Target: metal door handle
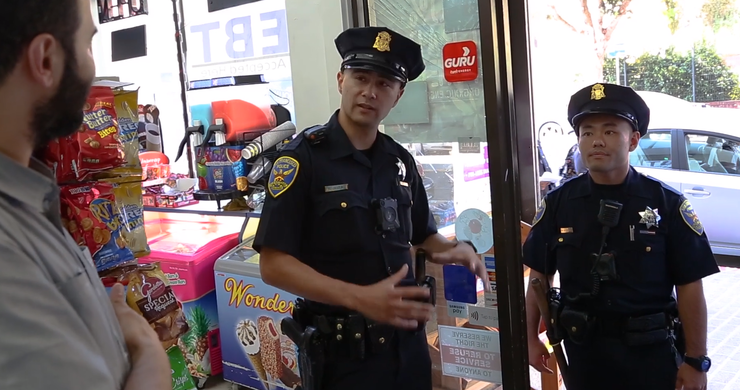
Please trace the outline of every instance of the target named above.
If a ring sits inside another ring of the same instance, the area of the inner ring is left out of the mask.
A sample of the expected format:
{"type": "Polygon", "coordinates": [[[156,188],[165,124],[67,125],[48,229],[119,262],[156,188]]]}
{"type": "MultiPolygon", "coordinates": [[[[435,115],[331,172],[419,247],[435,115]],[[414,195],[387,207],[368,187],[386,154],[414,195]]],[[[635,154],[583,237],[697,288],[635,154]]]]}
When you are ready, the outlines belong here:
{"type": "Polygon", "coordinates": [[[706,196],[711,195],[711,192],[705,191],[704,189],[700,188],[695,188],[693,189],[685,190],[684,192],[691,195],[699,195],[706,196]]]}

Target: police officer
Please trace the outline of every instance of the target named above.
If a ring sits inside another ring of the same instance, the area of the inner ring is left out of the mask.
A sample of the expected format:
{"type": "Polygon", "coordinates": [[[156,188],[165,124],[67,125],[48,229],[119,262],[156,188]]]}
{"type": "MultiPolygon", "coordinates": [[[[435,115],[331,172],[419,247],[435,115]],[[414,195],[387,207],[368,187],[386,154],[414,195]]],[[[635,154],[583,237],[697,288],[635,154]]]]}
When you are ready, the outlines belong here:
{"type": "Polygon", "coordinates": [[[481,278],[485,276],[485,268],[470,242],[451,242],[438,233],[414,159],[406,149],[378,130],[378,126],[402,96],[406,83],[417,78],[424,69],[420,45],[386,28],[369,27],[346,30],[334,41],[343,61],[337,77],[341,106],[326,124],[308,129],[285,146],[274,164],[269,180],[266,199],[254,246],[261,254],[260,267],[262,279],[267,283],[304,298],[309,314],[293,315],[302,326],[315,325],[326,335],[327,347],[322,389],[431,389],[431,366],[425,331],[417,329],[430,319],[434,308],[429,302],[429,289],[416,286],[411,265],[411,245],[422,247],[436,263],[456,263],[464,265],[481,278]]]}
{"type": "MultiPolygon", "coordinates": [[[[543,199],[524,247],[524,263],[531,268],[531,277],[552,283],[556,270],[560,275],[560,304],[553,315],[556,333],[563,338],[569,362],[568,390],[644,389],[648,390],[705,389],[711,360],[706,356],[707,311],[702,284],[703,278],[719,271],[702,225],[688,200],[678,191],[657,180],[638,173],[629,164],[629,154],[647,132],[650,113],[646,104],[631,88],[608,84],[594,84],[572,95],[568,110],[569,119],[579,139],[578,145],[589,172],[563,184],[543,199]],[[675,320],[677,299],[677,316],[682,323],[684,337],[671,337],[682,329],[675,320]]],[[[527,294],[529,363],[539,371],[550,372],[545,363],[548,353],[537,337],[541,318],[532,289],[527,294]]]]}

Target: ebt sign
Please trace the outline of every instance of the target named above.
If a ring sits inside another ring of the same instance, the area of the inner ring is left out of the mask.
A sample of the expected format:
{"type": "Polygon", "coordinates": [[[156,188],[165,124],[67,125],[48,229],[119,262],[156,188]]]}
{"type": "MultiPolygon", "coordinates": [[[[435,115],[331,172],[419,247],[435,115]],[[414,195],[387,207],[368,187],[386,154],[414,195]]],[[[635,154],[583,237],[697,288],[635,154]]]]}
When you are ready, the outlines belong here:
{"type": "Polygon", "coordinates": [[[267,79],[290,78],[289,46],[286,14],[284,1],[269,0],[257,2],[210,13],[207,9],[207,3],[203,1],[185,3],[186,28],[188,56],[187,60],[188,72],[191,80],[237,75],[256,74],[264,74],[267,79]]]}

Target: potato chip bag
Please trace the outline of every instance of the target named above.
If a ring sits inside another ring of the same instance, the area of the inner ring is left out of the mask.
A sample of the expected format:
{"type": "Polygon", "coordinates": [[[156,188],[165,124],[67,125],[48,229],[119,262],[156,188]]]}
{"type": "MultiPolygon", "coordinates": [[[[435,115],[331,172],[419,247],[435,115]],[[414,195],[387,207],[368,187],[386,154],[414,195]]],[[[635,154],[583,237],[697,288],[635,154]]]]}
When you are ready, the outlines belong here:
{"type": "Polygon", "coordinates": [[[105,183],[90,183],[86,184],[63,186],[61,190],[62,219],[70,234],[80,246],[86,246],[92,255],[96,268],[99,272],[135,260],[133,253],[127,246],[123,235],[124,221],[116,206],[116,202],[113,184],[105,183]]]}
{"type": "Polygon", "coordinates": [[[163,347],[167,349],[177,344],[179,337],[188,332],[190,328],[182,309],[182,305],[176,297],[165,274],[161,269],[159,262],[149,264],[139,265],[137,269],[128,274],[127,302],[130,307],[145,318],[156,332],[163,347]]]}
{"type": "Polygon", "coordinates": [[[58,183],[69,183],[76,182],[78,178],[78,173],[77,169],[79,165],[80,152],[79,145],[76,134],[71,136],[63,137],[54,140],[49,143],[44,151],[43,155],[39,156],[49,168],[51,168],[58,183]]]}
{"type": "Polygon", "coordinates": [[[151,251],[148,245],[144,224],[143,209],[143,199],[141,182],[113,184],[113,192],[115,196],[116,208],[121,216],[123,221],[123,228],[122,233],[127,246],[133,253],[136,258],[138,258],[149,255],[151,251]]]}
{"type": "Polygon", "coordinates": [[[121,141],[121,136],[115,106],[115,99],[112,89],[105,87],[92,87],[84,111],[83,125],[77,136],[80,152],[78,172],[79,179],[83,180],[99,173],[125,166],[124,147],[121,141]]]}

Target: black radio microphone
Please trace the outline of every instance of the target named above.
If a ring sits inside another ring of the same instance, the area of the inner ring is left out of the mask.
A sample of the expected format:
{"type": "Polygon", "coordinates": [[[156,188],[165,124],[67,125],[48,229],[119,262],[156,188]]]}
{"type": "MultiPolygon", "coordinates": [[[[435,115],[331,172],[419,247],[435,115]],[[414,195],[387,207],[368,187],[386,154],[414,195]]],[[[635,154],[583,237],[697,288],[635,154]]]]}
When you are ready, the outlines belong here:
{"type": "Polygon", "coordinates": [[[623,205],[618,202],[610,200],[603,200],[603,198],[600,202],[600,208],[598,216],[598,220],[604,227],[608,228],[612,228],[618,226],[619,219],[623,205]]]}

